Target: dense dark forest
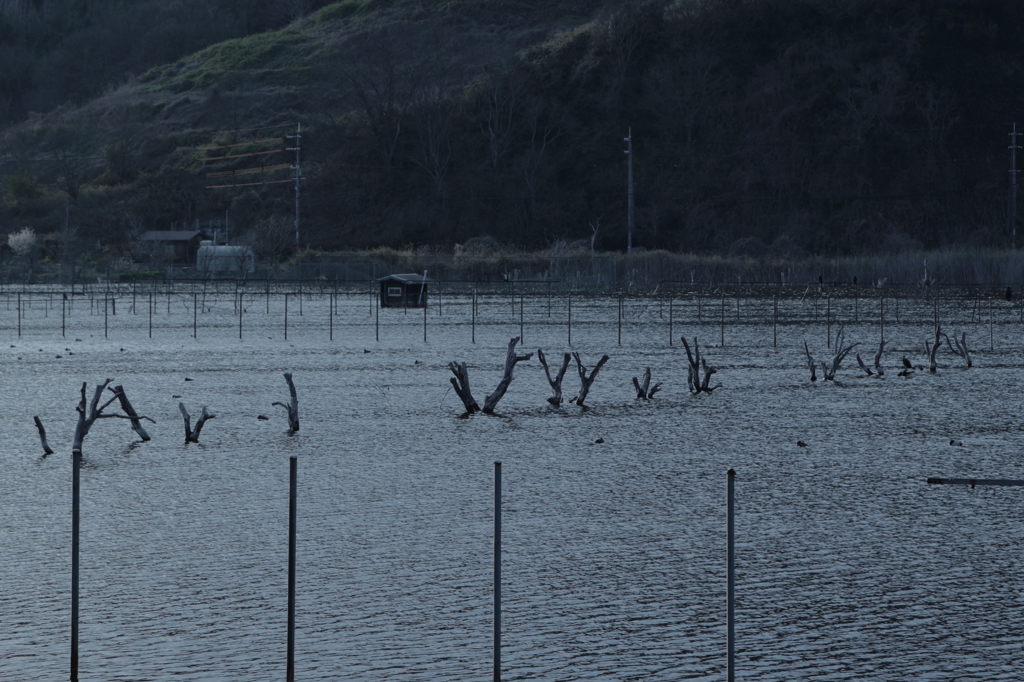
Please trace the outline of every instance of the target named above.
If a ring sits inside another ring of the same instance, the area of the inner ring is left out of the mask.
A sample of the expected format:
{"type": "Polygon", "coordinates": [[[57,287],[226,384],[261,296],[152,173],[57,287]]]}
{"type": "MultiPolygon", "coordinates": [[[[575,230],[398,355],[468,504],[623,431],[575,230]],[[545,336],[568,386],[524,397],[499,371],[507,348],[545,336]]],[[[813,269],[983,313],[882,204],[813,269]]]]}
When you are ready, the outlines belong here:
{"type": "Polygon", "coordinates": [[[41,233],[59,233],[73,223],[82,242],[126,250],[139,231],[230,216],[236,231],[271,255],[285,253],[296,200],[290,183],[211,189],[206,174],[275,166],[251,181],[288,179],[294,123],[302,123],[302,245],[323,250],[408,245],[441,249],[488,239],[529,249],[582,247],[624,251],[627,241],[627,134],[632,133],[636,247],[755,256],[835,255],[963,246],[1010,246],[1008,211],[1011,130],[1024,105],[1024,5],[1010,0],[734,0],[636,3],[491,1],[199,2],[55,2],[47,14],[30,3],[0,1],[7,18],[0,25],[0,117],[7,121],[0,166],[5,178],[0,232],[33,225],[41,233]],[[210,165],[228,146],[242,153],[280,152],[210,165]]]}

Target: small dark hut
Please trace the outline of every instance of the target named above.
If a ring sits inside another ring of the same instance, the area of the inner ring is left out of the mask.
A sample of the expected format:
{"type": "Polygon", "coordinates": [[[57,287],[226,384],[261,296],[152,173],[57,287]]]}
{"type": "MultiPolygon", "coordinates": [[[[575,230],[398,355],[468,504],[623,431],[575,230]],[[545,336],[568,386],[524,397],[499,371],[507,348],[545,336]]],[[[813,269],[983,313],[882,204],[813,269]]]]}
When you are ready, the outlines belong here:
{"type": "Polygon", "coordinates": [[[394,274],[376,280],[380,285],[380,307],[385,308],[427,308],[427,299],[428,281],[424,275],[416,274],[394,274]]]}
{"type": "Polygon", "coordinates": [[[195,263],[197,254],[201,241],[209,238],[203,231],[199,230],[148,231],[142,234],[139,239],[142,244],[147,245],[161,253],[169,262],[188,263],[195,263]]]}

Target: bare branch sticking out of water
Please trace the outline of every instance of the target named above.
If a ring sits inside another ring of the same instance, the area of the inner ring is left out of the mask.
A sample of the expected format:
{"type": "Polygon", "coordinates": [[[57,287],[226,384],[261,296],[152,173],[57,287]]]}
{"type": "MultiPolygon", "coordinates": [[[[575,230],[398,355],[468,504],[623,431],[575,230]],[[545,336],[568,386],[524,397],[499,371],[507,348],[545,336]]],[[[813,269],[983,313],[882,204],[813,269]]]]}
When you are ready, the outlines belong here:
{"type": "Polygon", "coordinates": [[[963,332],[959,340],[954,333],[952,341],[947,335],[943,334],[950,351],[964,359],[967,368],[972,368],[972,360],[968,348],[966,340],[966,332],[963,332]]]}
{"type": "Polygon", "coordinates": [[[603,366],[610,358],[608,355],[604,355],[595,366],[593,370],[588,373],[586,368],[582,363],[581,359],[578,353],[572,353],[573,356],[576,361],[579,375],[581,382],[581,389],[577,396],[570,401],[583,409],[587,409],[584,402],[595,379],[598,373],[603,366]]]}
{"type": "Polygon", "coordinates": [[[652,387],[650,387],[651,379],[651,370],[648,366],[642,376],[642,382],[635,377],[632,380],[638,399],[648,400],[652,398],[656,392],[660,390],[661,382],[657,383],[652,387]]]}
{"type": "Polygon", "coordinates": [[[515,365],[519,362],[528,360],[532,358],[533,354],[519,355],[515,354],[515,348],[521,337],[513,337],[508,344],[503,378],[494,391],[486,397],[484,406],[482,411],[487,414],[493,414],[494,410],[499,402],[506,392],[513,378],[513,372],[515,365]]]}
{"type": "Polygon", "coordinates": [[[562,389],[561,385],[565,374],[571,360],[571,354],[567,352],[563,354],[563,362],[555,378],[553,380],[544,354],[542,350],[538,349],[538,358],[545,371],[546,376],[554,394],[546,400],[551,404],[557,407],[562,403],[562,389]]]}
{"type": "Polygon", "coordinates": [[[296,390],[293,382],[291,373],[285,372],[284,377],[289,387],[290,395],[290,402],[287,404],[279,402],[272,403],[273,406],[280,406],[286,410],[289,424],[289,432],[293,433],[299,431],[298,403],[296,390]]]}
{"type": "Polygon", "coordinates": [[[185,432],[185,443],[198,443],[200,433],[206,421],[215,418],[216,415],[208,413],[206,405],[202,407],[200,416],[195,425],[194,429],[191,428],[191,419],[189,414],[183,403],[179,402],[179,410],[183,416],[185,432]]]}
{"type": "Polygon", "coordinates": [[[52,455],[54,452],[47,442],[45,430],[43,424],[38,416],[34,416],[34,421],[39,433],[40,441],[46,455],[52,455]]]}

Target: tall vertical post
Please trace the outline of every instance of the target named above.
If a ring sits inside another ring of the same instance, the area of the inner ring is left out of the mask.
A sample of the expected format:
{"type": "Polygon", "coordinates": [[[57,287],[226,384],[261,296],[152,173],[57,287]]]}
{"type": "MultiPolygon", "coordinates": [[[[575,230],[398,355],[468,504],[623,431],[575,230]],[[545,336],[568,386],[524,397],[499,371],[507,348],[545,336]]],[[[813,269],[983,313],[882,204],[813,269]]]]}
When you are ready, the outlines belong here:
{"type": "Polygon", "coordinates": [[[21,338],[21,327],[22,307],[21,294],[19,291],[18,296],[16,313],[17,311],[18,329],[18,337],[21,338]]]}
{"type": "Polygon", "coordinates": [[[289,525],[288,570],[287,656],[286,682],[294,682],[295,605],[295,575],[296,553],[296,510],[297,488],[297,457],[293,454],[290,458],[289,525]]]}
{"type": "Polygon", "coordinates": [[[238,298],[238,305],[239,339],[242,340],[243,318],[243,313],[244,293],[239,291],[238,298]]]}
{"type": "Polygon", "coordinates": [[[73,487],[72,510],[72,565],[71,588],[71,640],[70,663],[70,682],[78,682],[78,631],[79,609],[79,539],[80,517],[80,481],[81,451],[73,451],[73,487]]]}
{"type": "Polygon", "coordinates": [[[830,295],[827,298],[827,309],[826,313],[827,323],[827,348],[831,348],[831,318],[830,313],[831,309],[830,302],[831,300],[830,295]]]}
{"type": "Polygon", "coordinates": [[[669,300],[669,346],[672,347],[673,345],[673,299],[670,295],[669,300]]]}
{"type": "Polygon", "coordinates": [[[521,291],[520,296],[520,339],[523,343],[524,335],[524,295],[521,291]]]}
{"type": "Polygon", "coordinates": [[[149,338],[152,338],[152,325],[153,309],[154,305],[153,300],[153,295],[150,291],[148,301],[148,316],[149,338]]]}
{"type": "Polygon", "coordinates": [[[375,340],[379,343],[379,324],[380,306],[379,304],[375,306],[375,340]]]}
{"type": "Polygon", "coordinates": [[[776,293],[773,298],[773,347],[777,347],[777,331],[778,309],[778,294],[776,293]]]}
{"type": "Polygon", "coordinates": [[[476,306],[476,291],[472,292],[471,303],[471,325],[472,343],[475,343],[475,328],[476,306]]]}
{"type": "Polygon", "coordinates": [[[993,302],[990,298],[989,312],[990,324],[990,351],[994,351],[994,306],[993,302]]]}
{"type": "Polygon", "coordinates": [[[627,241],[627,253],[630,253],[632,249],[632,238],[634,230],[634,202],[633,179],[633,160],[632,143],[631,126],[628,130],[628,137],[623,139],[627,144],[627,148],[624,153],[627,155],[627,169],[628,183],[627,200],[628,218],[627,241]]]}
{"type": "Polygon", "coordinates": [[[284,305],[284,340],[287,340],[288,316],[288,308],[289,294],[285,292],[284,305]]]}
{"type": "Polygon", "coordinates": [[[198,293],[194,291],[193,320],[193,338],[197,338],[197,320],[198,298],[198,293]]]}
{"type": "Polygon", "coordinates": [[[734,658],[735,654],[735,622],[734,618],[735,596],[735,573],[734,494],[735,472],[730,468],[727,473],[728,480],[727,487],[727,682],[734,682],[735,678],[734,658]]]}
{"type": "Polygon", "coordinates": [[[329,340],[333,341],[333,317],[335,301],[335,295],[333,292],[329,294],[329,340]]]}
{"type": "Polygon", "coordinates": [[[501,462],[495,460],[494,465],[494,621],[493,644],[493,682],[501,682],[501,670],[500,666],[501,660],[501,462]]]}
{"type": "Polygon", "coordinates": [[[621,293],[618,298],[618,313],[617,317],[618,339],[618,345],[621,346],[622,319],[623,303],[623,298],[621,293]]]}
{"type": "Polygon", "coordinates": [[[724,290],[721,299],[721,321],[720,328],[721,332],[720,337],[720,346],[724,348],[724,341],[725,319],[725,296],[724,290]]]}
{"type": "Polygon", "coordinates": [[[63,292],[62,299],[62,338],[66,337],[65,336],[66,328],[65,320],[66,316],[66,310],[67,294],[63,292]]]}
{"type": "Polygon", "coordinates": [[[884,339],[884,296],[881,296],[880,299],[880,341],[884,339]]]}
{"type": "Polygon", "coordinates": [[[423,340],[425,344],[427,341],[427,308],[426,304],[423,304],[423,340]]]}
{"type": "Polygon", "coordinates": [[[1017,187],[1016,150],[1021,147],[1017,144],[1017,136],[1021,134],[1016,131],[1016,125],[1014,121],[1012,132],[1010,134],[1011,167],[1010,172],[1010,182],[1008,202],[1008,230],[1011,240],[1011,249],[1015,249],[1016,225],[1017,187]]]}
{"type": "Polygon", "coordinates": [[[108,336],[108,310],[109,296],[105,295],[104,298],[104,338],[106,339],[108,336]]]}
{"type": "Polygon", "coordinates": [[[569,294],[567,300],[568,305],[567,308],[567,316],[568,324],[567,328],[568,334],[568,345],[571,346],[571,342],[572,318],[571,314],[572,310],[571,305],[571,294],[569,294]]]}
{"type": "Polygon", "coordinates": [[[295,136],[287,136],[287,139],[295,139],[295,146],[290,148],[286,148],[287,151],[294,151],[296,155],[294,165],[290,168],[295,171],[295,176],[294,180],[295,184],[295,217],[294,221],[295,233],[295,246],[297,249],[300,245],[300,183],[302,176],[300,160],[301,144],[301,123],[297,123],[297,128],[295,136]]]}

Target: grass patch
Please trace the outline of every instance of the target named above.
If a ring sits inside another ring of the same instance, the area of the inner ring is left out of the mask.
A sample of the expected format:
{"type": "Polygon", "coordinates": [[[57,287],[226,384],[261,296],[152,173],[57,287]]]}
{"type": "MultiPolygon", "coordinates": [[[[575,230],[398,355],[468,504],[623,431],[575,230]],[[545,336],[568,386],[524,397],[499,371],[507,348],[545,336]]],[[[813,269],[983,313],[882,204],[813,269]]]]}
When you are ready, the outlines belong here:
{"type": "Polygon", "coordinates": [[[291,53],[307,42],[303,34],[293,29],[284,29],[280,31],[262,33],[223,42],[198,52],[190,61],[196,64],[195,68],[187,69],[168,79],[163,88],[177,92],[183,92],[210,87],[226,74],[244,74],[254,81],[267,81],[276,76],[293,79],[296,71],[308,69],[298,57],[291,57],[291,53]]]}
{"type": "Polygon", "coordinates": [[[392,4],[390,0],[344,0],[327,5],[317,11],[312,18],[311,25],[316,26],[327,23],[338,22],[354,17],[365,15],[379,8],[392,4]]]}

